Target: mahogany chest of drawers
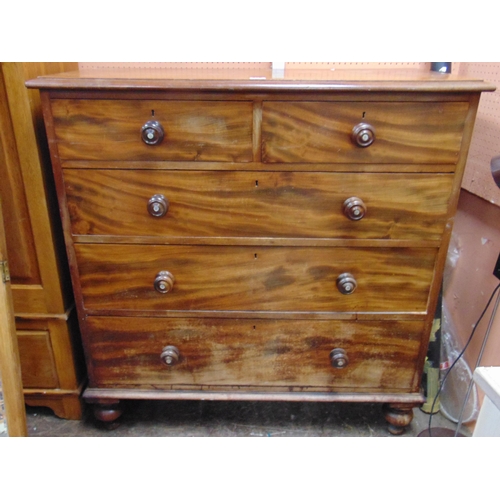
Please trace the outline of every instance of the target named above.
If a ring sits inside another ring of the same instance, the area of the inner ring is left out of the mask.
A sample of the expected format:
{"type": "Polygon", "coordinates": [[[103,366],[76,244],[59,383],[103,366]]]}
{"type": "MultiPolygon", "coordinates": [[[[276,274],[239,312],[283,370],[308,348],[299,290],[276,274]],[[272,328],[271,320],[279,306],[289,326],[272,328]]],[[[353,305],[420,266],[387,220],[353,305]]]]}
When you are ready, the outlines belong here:
{"type": "Polygon", "coordinates": [[[284,79],[254,78],[240,70],[230,74],[205,73],[194,78],[181,72],[171,74],[160,71],[146,74],[69,73],[30,81],[28,86],[40,89],[90,381],[83,398],[94,404],[96,417],[107,421],[119,417],[122,398],[381,402],[392,433],[400,433],[411,420],[413,407],[424,401],[420,385],[456,205],[480,94],[493,87],[481,82],[404,71],[370,78],[370,72],[317,74],[315,81],[288,74],[284,79]]]}

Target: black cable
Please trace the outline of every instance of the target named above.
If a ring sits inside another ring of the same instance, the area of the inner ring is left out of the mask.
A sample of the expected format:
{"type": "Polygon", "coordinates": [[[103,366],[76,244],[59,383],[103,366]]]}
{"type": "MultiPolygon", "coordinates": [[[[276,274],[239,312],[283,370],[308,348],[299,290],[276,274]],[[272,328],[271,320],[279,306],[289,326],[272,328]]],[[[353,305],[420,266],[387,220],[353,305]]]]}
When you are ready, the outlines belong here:
{"type": "Polygon", "coordinates": [[[467,341],[465,346],[460,353],[456,359],[452,364],[446,373],[441,382],[438,390],[434,399],[430,412],[428,428],[429,437],[431,437],[431,423],[433,414],[433,410],[436,402],[440,394],[448,375],[465,352],[470,343],[479,324],[487,310],[495,294],[500,288],[500,284],[498,284],[493,291],[486,305],[479,318],[474,326],[472,331],[467,341]]]}

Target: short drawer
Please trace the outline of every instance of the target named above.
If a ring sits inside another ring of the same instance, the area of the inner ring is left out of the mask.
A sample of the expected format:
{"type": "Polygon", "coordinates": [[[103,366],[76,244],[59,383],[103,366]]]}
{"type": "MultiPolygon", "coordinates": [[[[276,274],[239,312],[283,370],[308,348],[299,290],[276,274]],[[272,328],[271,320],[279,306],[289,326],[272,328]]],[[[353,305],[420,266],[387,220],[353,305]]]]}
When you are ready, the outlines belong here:
{"type": "Polygon", "coordinates": [[[445,224],[453,178],[452,174],[379,174],[280,172],[148,171],[64,169],[64,179],[73,235],[92,235],[188,237],[254,237],[355,238],[440,240],[445,224]]]}
{"type": "Polygon", "coordinates": [[[106,310],[155,311],[160,314],[173,310],[247,311],[380,312],[425,312],[437,252],[437,248],[415,248],[275,247],[227,246],[76,244],[75,248],[85,308],[92,311],[106,310]]]}
{"type": "Polygon", "coordinates": [[[395,392],[413,390],[423,326],[423,322],[415,321],[296,321],[284,320],[128,318],[118,317],[89,317],[87,323],[87,338],[92,362],[91,387],[123,387],[177,389],[247,390],[251,387],[264,390],[289,390],[294,387],[304,390],[395,392]]]}
{"type": "Polygon", "coordinates": [[[157,160],[241,162],[253,160],[252,138],[253,122],[252,103],[245,101],[176,101],[55,99],[51,101],[58,154],[62,160],[157,160]],[[150,121],[159,122],[165,134],[161,143],[155,145],[145,144],[141,135],[143,126],[150,121]]]}
{"type": "Polygon", "coordinates": [[[262,128],[262,160],[269,163],[277,162],[352,163],[419,163],[456,164],[460,150],[464,124],[469,104],[464,102],[296,102],[275,101],[263,103],[262,128]],[[353,130],[360,124],[369,125],[373,132],[368,133],[364,142],[365,135],[361,126],[353,136],[353,130]],[[356,140],[364,144],[369,142],[371,134],[375,138],[369,146],[359,146],[356,140]]]}

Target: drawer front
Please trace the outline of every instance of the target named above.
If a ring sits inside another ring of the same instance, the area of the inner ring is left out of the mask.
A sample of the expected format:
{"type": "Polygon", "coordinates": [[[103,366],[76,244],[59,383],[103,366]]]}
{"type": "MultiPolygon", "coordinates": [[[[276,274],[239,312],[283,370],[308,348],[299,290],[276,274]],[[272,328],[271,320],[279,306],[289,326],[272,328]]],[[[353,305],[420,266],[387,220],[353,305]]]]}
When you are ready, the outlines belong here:
{"type": "Polygon", "coordinates": [[[436,163],[453,164],[457,162],[462,139],[463,126],[468,109],[468,103],[456,102],[435,103],[412,102],[283,102],[264,102],[262,119],[263,157],[264,162],[364,163],[436,163]],[[367,147],[357,146],[351,137],[354,126],[364,122],[374,127],[375,141],[367,147]]]}
{"type": "Polygon", "coordinates": [[[235,161],[244,162],[253,160],[252,143],[253,117],[251,102],[221,101],[206,102],[202,101],[99,100],[77,100],[56,99],[51,101],[58,152],[62,160],[168,160],[191,161],[235,161]],[[164,138],[160,144],[148,145],[141,138],[142,126],[149,121],[158,121],[163,128],[164,138]]]}
{"type": "Polygon", "coordinates": [[[156,236],[175,237],[291,237],[409,239],[440,239],[445,225],[449,198],[453,179],[453,175],[399,174],[298,173],[285,172],[140,171],[65,169],[64,175],[72,232],[79,235],[156,236]],[[153,200],[155,194],[161,194],[167,202],[165,215],[154,217],[153,200]],[[359,221],[356,210],[362,210],[365,214],[359,221]],[[350,209],[348,200],[357,199],[350,209]]]}
{"type": "Polygon", "coordinates": [[[92,362],[91,386],[96,387],[127,387],[185,389],[207,388],[225,390],[245,390],[245,386],[258,386],[265,390],[286,390],[295,386],[307,390],[396,392],[412,390],[423,326],[423,322],[413,321],[360,322],[343,321],[232,320],[98,317],[89,317],[88,322],[88,337],[92,362]],[[168,365],[162,361],[161,354],[166,346],[176,347],[177,351],[168,365]],[[330,354],[333,349],[343,349],[336,352],[336,359],[343,358],[343,368],[332,367],[330,354]]]}
{"type": "Polygon", "coordinates": [[[167,311],[172,310],[265,311],[300,311],[425,312],[437,248],[376,248],[286,247],[119,245],[76,244],[75,247],[85,307],[90,310],[167,311]],[[353,293],[345,295],[337,289],[337,278],[344,273],[351,273],[358,285],[353,293]],[[165,294],[155,289],[154,281],[164,285],[165,294]],[[160,271],[168,271],[173,277],[159,275],[160,271]]]}

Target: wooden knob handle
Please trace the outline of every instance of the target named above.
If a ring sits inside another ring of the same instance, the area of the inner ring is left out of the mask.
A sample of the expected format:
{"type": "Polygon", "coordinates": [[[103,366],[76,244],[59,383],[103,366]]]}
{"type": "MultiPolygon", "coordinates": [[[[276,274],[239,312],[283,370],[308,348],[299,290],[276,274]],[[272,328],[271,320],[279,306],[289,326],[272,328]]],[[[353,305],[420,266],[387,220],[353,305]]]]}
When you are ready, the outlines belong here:
{"type": "Polygon", "coordinates": [[[339,275],[337,279],[337,287],[339,291],[343,294],[347,295],[348,294],[352,294],[355,290],[357,286],[356,280],[352,274],[348,273],[344,273],[339,275]]]}
{"type": "Polygon", "coordinates": [[[161,217],[165,215],[168,211],[169,207],[169,203],[168,199],[161,194],[155,194],[149,199],[147,207],[149,214],[155,217],[161,217]]]}
{"type": "Polygon", "coordinates": [[[147,121],[143,126],[141,131],[141,135],[142,139],[146,144],[151,145],[156,145],[160,144],[163,140],[164,136],[164,131],[162,125],[157,121],[147,121]]]}
{"type": "Polygon", "coordinates": [[[356,221],[361,219],[365,216],[366,212],[366,206],[361,198],[355,197],[350,197],[344,201],[343,209],[345,216],[351,220],[356,221]]]}
{"type": "Polygon", "coordinates": [[[178,348],[174,346],[167,346],[165,347],[164,347],[160,356],[161,360],[168,366],[172,366],[178,363],[180,358],[180,352],[178,348]]]}
{"type": "Polygon", "coordinates": [[[157,275],[154,282],[154,287],[157,292],[162,293],[166,293],[170,292],[173,288],[175,281],[173,274],[168,271],[160,271],[157,275]]]}
{"type": "Polygon", "coordinates": [[[357,146],[364,147],[368,147],[374,142],[375,138],[375,131],[373,127],[369,124],[365,123],[359,123],[353,127],[351,136],[353,141],[357,146]]]}
{"type": "Polygon", "coordinates": [[[330,361],[331,365],[335,368],[341,369],[347,366],[349,362],[348,357],[344,349],[340,348],[334,348],[330,353],[330,361]]]}

